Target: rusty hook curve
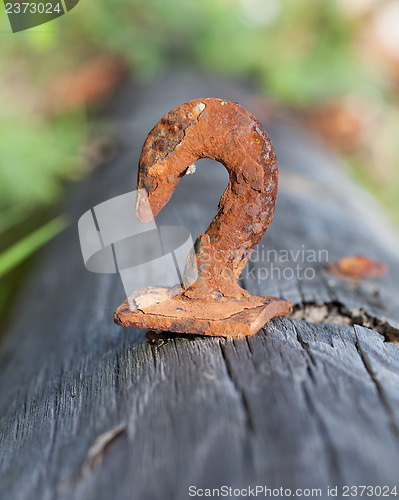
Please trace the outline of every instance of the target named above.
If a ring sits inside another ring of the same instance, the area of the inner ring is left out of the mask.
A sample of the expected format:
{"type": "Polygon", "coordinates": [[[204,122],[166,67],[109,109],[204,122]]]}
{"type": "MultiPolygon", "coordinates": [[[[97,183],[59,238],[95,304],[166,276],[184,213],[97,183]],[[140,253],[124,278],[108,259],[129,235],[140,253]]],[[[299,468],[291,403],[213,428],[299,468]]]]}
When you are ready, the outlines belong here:
{"type": "Polygon", "coordinates": [[[143,222],[149,221],[158,214],[169,200],[181,178],[197,159],[208,157],[222,163],[229,172],[229,182],[221,198],[217,213],[205,233],[199,235],[187,260],[184,282],[179,293],[175,288],[151,287],[137,291],[117,308],[114,318],[118,325],[203,335],[237,337],[254,334],[271,318],[288,314],[292,311],[292,304],[288,301],[273,297],[253,296],[239,286],[237,281],[255,246],[262,238],[273,217],[277,193],[278,171],[275,152],[268,136],[259,122],[252,114],[237,103],[219,99],[209,98],[193,100],[177,107],[165,115],[149,134],[144,144],[139,164],[138,180],[137,217],[143,222]],[[194,276],[193,269],[198,269],[198,275],[194,276]]]}
{"type": "Polygon", "coordinates": [[[237,281],[254,247],[258,244],[273,218],[277,193],[278,173],[275,151],[267,134],[258,120],[247,110],[237,103],[215,98],[194,100],[180,105],[165,115],[151,131],[144,144],[139,164],[138,187],[146,190],[152,214],[148,211],[148,204],[140,195],[137,201],[137,216],[143,222],[158,214],[171,197],[174,190],[190,165],[200,158],[210,158],[223,164],[228,171],[230,180],[221,198],[217,213],[203,236],[199,235],[194,246],[199,274],[196,283],[190,282],[190,273],[186,272],[191,287],[185,292],[186,296],[208,298],[219,296],[235,297],[248,296],[247,292],[237,285],[237,281]]]}

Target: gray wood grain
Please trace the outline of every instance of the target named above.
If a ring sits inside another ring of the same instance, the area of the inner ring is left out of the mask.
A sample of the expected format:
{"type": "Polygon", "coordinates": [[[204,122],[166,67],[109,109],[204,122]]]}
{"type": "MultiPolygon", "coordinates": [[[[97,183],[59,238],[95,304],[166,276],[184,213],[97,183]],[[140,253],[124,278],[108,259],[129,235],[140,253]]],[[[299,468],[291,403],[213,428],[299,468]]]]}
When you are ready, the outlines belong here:
{"type": "MultiPolygon", "coordinates": [[[[126,145],[114,161],[101,167],[87,180],[71,188],[68,210],[75,223],[48,246],[35,273],[15,307],[12,324],[2,346],[0,369],[0,497],[7,499],[186,499],[189,484],[202,488],[266,485],[275,488],[322,488],[322,498],[327,498],[327,486],[361,484],[394,486],[398,481],[399,445],[399,350],[374,331],[355,324],[360,308],[369,319],[388,325],[395,334],[399,324],[397,283],[399,278],[398,240],[378,207],[348,179],[338,160],[306,134],[280,123],[268,129],[279,158],[280,188],[275,219],[260,246],[279,251],[327,250],[330,262],[345,255],[361,253],[388,263],[391,272],[377,280],[353,284],[330,276],[320,262],[271,262],[261,257],[251,261],[241,283],[253,293],[272,294],[292,300],[299,309],[307,305],[336,307],[350,319],[351,324],[318,324],[295,318],[274,319],[253,338],[234,340],[188,336],[148,336],[145,331],[120,328],[113,324],[113,311],[125,297],[119,276],[88,273],[83,266],[76,226],[79,215],[101,202],[134,189],[138,158],[146,134],[164,113],[183,101],[199,97],[221,97],[246,104],[251,102],[247,88],[207,79],[205,75],[176,74],[149,88],[127,87],[111,105],[110,116],[126,145]],[[299,263],[301,269],[313,268],[313,279],[254,279],[251,270],[270,269],[271,263],[283,271],[299,263]]],[[[195,175],[184,178],[157,223],[184,225],[196,236],[208,226],[228,179],[223,167],[209,161],[200,161],[195,175]]]]}

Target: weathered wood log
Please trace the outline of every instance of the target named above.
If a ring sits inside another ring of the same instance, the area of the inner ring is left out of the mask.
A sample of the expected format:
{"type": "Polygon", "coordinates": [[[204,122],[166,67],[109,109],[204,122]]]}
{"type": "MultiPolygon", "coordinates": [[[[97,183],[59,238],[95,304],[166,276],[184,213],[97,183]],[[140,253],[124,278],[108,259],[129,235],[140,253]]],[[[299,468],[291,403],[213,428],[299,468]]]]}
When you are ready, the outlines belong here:
{"type": "MultiPolygon", "coordinates": [[[[153,335],[137,329],[123,329],[113,324],[113,310],[125,297],[118,275],[91,274],[84,269],[75,224],[52,242],[14,311],[12,325],[3,343],[0,370],[0,497],[7,499],[188,499],[190,485],[199,488],[266,486],[270,488],[322,488],[322,498],[327,498],[327,487],[347,485],[396,485],[398,480],[399,446],[399,349],[385,340],[399,339],[399,274],[398,241],[375,203],[349,180],[337,160],[307,135],[289,126],[266,126],[275,147],[280,169],[280,186],[275,219],[243,273],[241,284],[252,293],[282,297],[294,302],[297,317],[271,320],[255,337],[235,340],[178,335],[153,335]],[[377,280],[354,283],[331,276],[320,261],[360,253],[388,264],[391,271],[377,280]],[[318,256],[315,262],[309,257],[313,251],[318,256]]],[[[71,189],[69,213],[75,222],[84,211],[114,196],[135,189],[136,167],[145,136],[158,119],[177,104],[201,96],[213,96],[241,102],[262,120],[260,110],[251,108],[250,95],[245,89],[212,82],[199,75],[181,75],[165,78],[160,85],[145,89],[127,88],[114,104],[113,118],[127,146],[113,162],[105,165],[84,182],[71,189]]],[[[197,173],[184,179],[156,222],[188,227],[194,236],[204,231],[215,212],[228,179],[224,167],[205,161],[198,164],[197,173]]]]}

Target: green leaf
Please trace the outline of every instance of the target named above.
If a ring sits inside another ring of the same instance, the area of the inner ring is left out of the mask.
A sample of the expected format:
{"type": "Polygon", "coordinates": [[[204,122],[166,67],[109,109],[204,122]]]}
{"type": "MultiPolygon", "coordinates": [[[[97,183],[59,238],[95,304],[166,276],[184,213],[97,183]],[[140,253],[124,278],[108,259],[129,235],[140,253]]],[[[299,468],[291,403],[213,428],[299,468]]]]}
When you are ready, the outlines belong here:
{"type": "Polygon", "coordinates": [[[0,254],[0,278],[16,267],[38,249],[50,240],[68,226],[68,222],[65,216],[60,216],[47,223],[24,238],[0,254]]]}

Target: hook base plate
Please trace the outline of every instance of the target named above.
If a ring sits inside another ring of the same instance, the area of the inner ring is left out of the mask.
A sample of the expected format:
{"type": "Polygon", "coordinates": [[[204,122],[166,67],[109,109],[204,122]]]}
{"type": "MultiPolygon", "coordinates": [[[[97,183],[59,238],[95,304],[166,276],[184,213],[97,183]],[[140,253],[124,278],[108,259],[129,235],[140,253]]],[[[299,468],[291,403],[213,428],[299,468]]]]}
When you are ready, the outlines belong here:
{"type": "MultiPolygon", "coordinates": [[[[287,315],[292,312],[292,302],[273,297],[251,296],[239,300],[225,297],[221,300],[212,301],[201,299],[189,299],[182,294],[178,294],[161,302],[139,308],[133,307],[131,298],[123,302],[116,311],[114,317],[115,323],[121,326],[210,336],[237,337],[253,335],[273,317],[287,315]]],[[[169,289],[152,287],[141,291],[141,297],[153,297],[155,292],[165,296],[169,289]]]]}

